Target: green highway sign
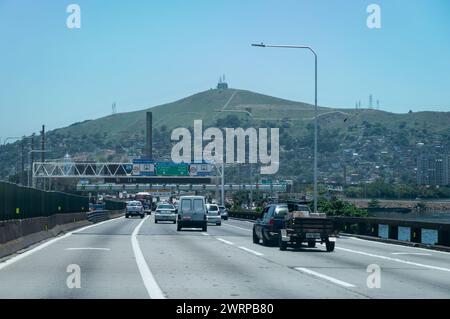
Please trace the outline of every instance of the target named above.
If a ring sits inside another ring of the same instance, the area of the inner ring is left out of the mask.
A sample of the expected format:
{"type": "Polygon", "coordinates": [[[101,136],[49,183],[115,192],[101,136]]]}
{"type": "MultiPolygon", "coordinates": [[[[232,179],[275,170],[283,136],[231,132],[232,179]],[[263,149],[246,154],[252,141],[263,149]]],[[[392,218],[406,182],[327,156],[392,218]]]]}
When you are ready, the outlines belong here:
{"type": "Polygon", "coordinates": [[[185,164],[173,165],[158,165],[157,163],[156,168],[156,175],[159,176],[188,176],[190,175],[189,170],[189,166],[185,164]]]}

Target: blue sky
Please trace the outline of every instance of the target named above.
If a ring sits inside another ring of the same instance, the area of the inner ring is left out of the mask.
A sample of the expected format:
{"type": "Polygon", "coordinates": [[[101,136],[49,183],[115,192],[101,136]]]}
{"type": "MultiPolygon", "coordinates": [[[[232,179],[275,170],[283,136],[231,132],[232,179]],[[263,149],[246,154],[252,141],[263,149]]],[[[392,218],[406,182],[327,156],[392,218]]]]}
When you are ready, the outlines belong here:
{"type": "Polygon", "coordinates": [[[132,111],[173,101],[215,86],[220,75],[225,73],[230,86],[299,101],[313,102],[313,57],[306,51],[252,48],[249,43],[260,42],[283,44],[309,44],[319,53],[319,105],[338,107],[353,107],[358,99],[367,107],[369,94],[380,100],[382,109],[393,112],[428,110],[450,111],[450,0],[351,0],[293,1],[252,0],[132,1],[80,0],[62,1],[0,0],[0,137],[19,136],[37,131],[44,122],[50,130],[76,122],[111,114],[111,105],[115,100],[119,112],[132,111]],[[66,6],[75,2],[81,6],[81,30],[66,28],[66,6]],[[382,28],[378,30],[366,28],[367,6],[372,3],[380,4],[382,28]]]}

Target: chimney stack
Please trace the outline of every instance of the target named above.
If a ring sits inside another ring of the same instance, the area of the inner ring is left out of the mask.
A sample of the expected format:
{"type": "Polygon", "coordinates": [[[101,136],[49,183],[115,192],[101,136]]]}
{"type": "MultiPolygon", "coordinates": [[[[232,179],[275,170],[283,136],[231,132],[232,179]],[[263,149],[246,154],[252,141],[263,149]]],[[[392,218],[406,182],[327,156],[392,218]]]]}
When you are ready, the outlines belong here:
{"type": "Polygon", "coordinates": [[[146,135],[145,154],[145,159],[150,160],[154,159],[153,158],[152,149],[152,112],[147,112],[146,115],[146,135]]]}

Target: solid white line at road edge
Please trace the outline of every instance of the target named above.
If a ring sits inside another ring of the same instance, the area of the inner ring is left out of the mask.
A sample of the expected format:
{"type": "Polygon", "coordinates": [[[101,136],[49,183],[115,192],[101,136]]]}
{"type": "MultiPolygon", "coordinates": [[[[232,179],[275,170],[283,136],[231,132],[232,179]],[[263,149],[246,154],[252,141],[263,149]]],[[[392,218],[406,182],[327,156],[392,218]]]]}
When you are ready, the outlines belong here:
{"type": "Polygon", "coordinates": [[[134,230],[131,236],[132,247],[136,262],[145,287],[151,299],[166,299],[161,289],[158,285],[146,262],[139,245],[137,238],[140,229],[143,223],[148,219],[149,215],[142,220],[134,230]]]}
{"type": "Polygon", "coordinates": [[[448,268],[441,267],[424,264],[409,261],[385,256],[368,253],[360,251],[357,251],[345,248],[339,247],[335,248],[339,250],[348,252],[367,256],[396,262],[411,265],[430,269],[443,271],[448,272],[450,272],[450,269],[448,268]]]}
{"type": "Polygon", "coordinates": [[[356,286],[354,285],[337,279],[320,273],[304,268],[300,267],[293,268],[302,273],[308,274],[331,282],[347,288],[351,288],[356,286]]]}
{"type": "Polygon", "coordinates": [[[110,222],[115,221],[119,218],[115,218],[110,220],[109,220],[98,223],[91,225],[89,225],[79,229],[77,229],[64,235],[47,241],[17,256],[15,256],[1,263],[0,264],[0,270],[1,270],[10,265],[13,264],[22,259],[33,254],[38,251],[42,250],[42,249],[51,245],[60,240],[67,238],[73,234],[82,231],[89,229],[93,227],[101,225],[110,222]]]}

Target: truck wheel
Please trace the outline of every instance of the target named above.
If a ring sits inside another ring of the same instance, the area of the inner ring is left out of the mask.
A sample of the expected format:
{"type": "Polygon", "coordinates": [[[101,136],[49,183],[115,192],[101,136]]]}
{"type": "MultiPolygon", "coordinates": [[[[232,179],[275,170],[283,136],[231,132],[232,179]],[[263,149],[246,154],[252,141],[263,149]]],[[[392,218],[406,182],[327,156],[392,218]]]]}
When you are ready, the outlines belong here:
{"type": "Polygon", "coordinates": [[[129,218],[129,216],[127,215],[125,215],[125,218],[129,218]]]}
{"type": "Polygon", "coordinates": [[[326,248],[327,252],[333,252],[335,247],[335,242],[331,242],[327,240],[326,243],[326,248]]]}
{"type": "Polygon", "coordinates": [[[316,246],[316,242],[314,241],[308,241],[308,248],[315,248],[316,246]]]}
{"type": "Polygon", "coordinates": [[[282,251],[286,251],[287,249],[287,242],[283,241],[280,235],[279,242],[279,249],[282,251]]]}
{"type": "Polygon", "coordinates": [[[159,223],[157,222],[159,221],[155,219],[155,224],[159,223]]]}
{"type": "Polygon", "coordinates": [[[180,224],[177,224],[177,231],[181,231],[182,228],[181,228],[180,224]]]}
{"type": "Polygon", "coordinates": [[[207,225],[205,225],[202,227],[202,231],[205,232],[207,231],[207,225]]]}
{"type": "Polygon", "coordinates": [[[253,243],[255,244],[259,244],[260,241],[256,233],[255,229],[253,229],[253,243]]]}
{"type": "Polygon", "coordinates": [[[141,215],[140,218],[143,219],[144,217],[144,215],[141,215]]]}

